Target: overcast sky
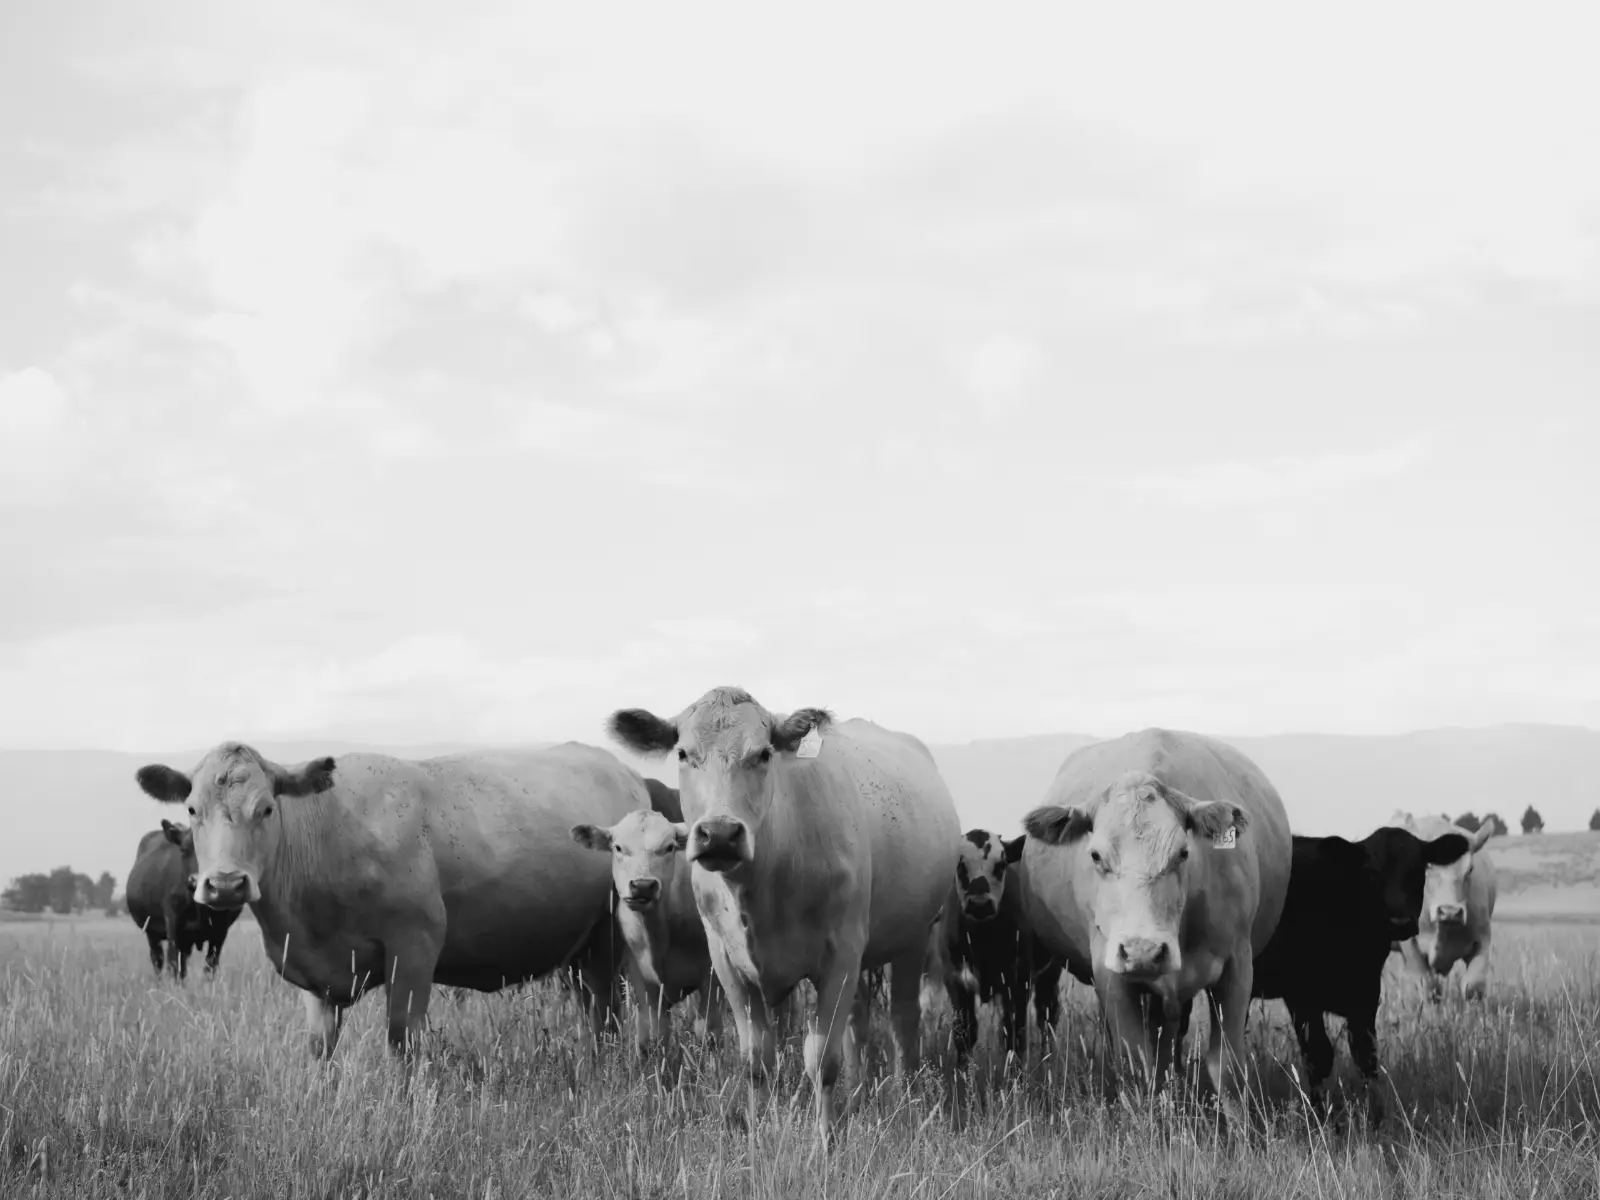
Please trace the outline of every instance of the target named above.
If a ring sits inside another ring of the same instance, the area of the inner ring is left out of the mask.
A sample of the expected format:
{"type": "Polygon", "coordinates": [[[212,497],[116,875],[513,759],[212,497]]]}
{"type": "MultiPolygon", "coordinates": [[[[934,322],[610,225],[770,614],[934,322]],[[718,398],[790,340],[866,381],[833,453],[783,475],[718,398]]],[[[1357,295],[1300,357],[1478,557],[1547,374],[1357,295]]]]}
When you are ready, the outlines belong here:
{"type": "Polygon", "coordinates": [[[379,741],[600,739],[600,720],[619,704],[674,711],[715,684],[743,684],[774,709],[823,704],[942,740],[1060,730],[1110,734],[1158,723],[1218,732],[1378,731],[1523,720],[1600,724],[1600,78],[1595,5],[1347,2],[1316,12],[1285,4],[795,5],[783,20],[751,4],[131,4],[64,0],[0,17],[0,745],[139,749],[314,735],[379,741]]]}

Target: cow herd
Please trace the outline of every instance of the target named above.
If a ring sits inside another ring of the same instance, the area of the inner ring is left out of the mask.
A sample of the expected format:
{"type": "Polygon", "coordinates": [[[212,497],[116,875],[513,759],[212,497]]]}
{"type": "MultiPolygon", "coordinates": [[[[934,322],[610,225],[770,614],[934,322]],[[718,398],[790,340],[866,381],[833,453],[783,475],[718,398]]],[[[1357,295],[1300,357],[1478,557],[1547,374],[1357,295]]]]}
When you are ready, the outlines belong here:
{"type": "Polygon", "coordinates": [[[559,972],[577,986],[596,1035],[623,1020],[626,982],[642,1046],[662,1038],[664,1013],[689,996],[712,1034],[728,1008],[754,1085],[768,1083],[803,981],[815,991],[803,1047],[823,1139],[836,1123],[835,1083],[856,1056],[885,970],[897,1072],[918,1068],[924,976],[944,985],[953,1010],[957,1062],[976,1044],[978,1002],[998,1004],[1005,1051],[1025,1054],[1030,1018],[1048,1037],[1058,1024],[1062,973],[1093,989],[1117,1057],[1162,1079],[1181,1050],[1193,1003],[1204,992],[1212,1014],[1205,1066],[1213,1087],[1231,1111],[1241,1096],[1249,1000],[1282,998],[1295,1028],[1316,1102],[1333,1067],[1324,1014],[1344,1016],[1358,1070],[1370,1080],[1379,1070],[1375,1036],[1382,970],[1392,949],[1437,986],[1457,960],[1467,963],[1467,994],[1482,996],[1496,887],[1481,834],[1401,812],[1364,841],[1292,836],[1282,800],[1258,767],[1233,747],[1201,735],[1152,729],[1074,750],[1015,837],[959,828],[954,801],[926,746],[914,736],[813,708],[773,714],[742,689],[719,687],[668,719],[638,708],[612,714],[609,735],[640,756],[676,755],[679,789],[645,778],[604,749],[572,743],[536,750],[470,752],[415,762],[362,753],[283,767],[240,742],[219,744],[188,774],[153,764],[136,772],[144,793],[187,810],[188,828],[167,822],[142,840],[128,887],[128,909],[147,934],[155,967],[183,974],[189,952],[202,945],[213,970],[230,922],[249,904],[274,969],[303,992],[313,1053],[332,1054],[345,1010],[372,987],[385,988],[389,1044],[405,1052],[425,1029],[433,984],[488,991],[559,972]]]}

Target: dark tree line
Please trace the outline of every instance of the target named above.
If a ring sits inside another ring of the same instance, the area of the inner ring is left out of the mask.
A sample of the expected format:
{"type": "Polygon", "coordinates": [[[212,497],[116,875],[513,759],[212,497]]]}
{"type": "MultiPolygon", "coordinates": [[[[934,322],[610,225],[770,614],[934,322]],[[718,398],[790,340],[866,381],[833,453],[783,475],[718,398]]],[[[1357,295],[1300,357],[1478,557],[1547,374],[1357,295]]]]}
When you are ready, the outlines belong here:
{"type": "Polygon", "coordinates": [[[48,911],[63,915],[98,909],[114,916],[113,897],[116,885],[116,878],[110,872],[102,872],[98,880],[74,871],[68,866],[61,866],[46,874],[36,872],[16,877],[0,896],[0,906],[17,912],[38,913],[48,911]]]}

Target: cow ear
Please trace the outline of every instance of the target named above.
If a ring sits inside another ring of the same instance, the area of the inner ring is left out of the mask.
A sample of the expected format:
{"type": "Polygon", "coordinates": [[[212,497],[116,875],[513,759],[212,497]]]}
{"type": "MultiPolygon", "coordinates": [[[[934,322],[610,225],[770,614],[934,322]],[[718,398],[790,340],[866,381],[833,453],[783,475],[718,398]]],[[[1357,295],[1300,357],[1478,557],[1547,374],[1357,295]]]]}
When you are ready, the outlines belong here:
{"type": "Polygon", "coordinates": [[[581,846],[594,851],[609,852],[613,845],[613,839],[609,831],[591,824],[581,824],[571,827],[570,833],[574,841],[581,846]]]}
{"type": "Polygon", "coordinates": [[[1444,866],[1455,862],[1468,853],[1472,847],[1469,839],[1466,835],[1458,833],[1447,833],[1423,844],[1422,850],[1425,862],[1430,865],[1444,866]]]}
{"type": "Polygon", "coordinates": [[[1021,861],[1026,841],[1026,834],[1010,840],[1002,839],[1002,843],[1006,862],[1013,865],[1021,861]]]}
{"type": "Polygon", "coordinates": [[[189,796],[192,788],[191,780],[182,773],[163,765],[147,765],[137,770],[135,777],[141,789],[149,796],[164,803],[180,803],[189,796]]]}
{"type": "Polygon", "coordinates": [[[1188,809],[1186,823],[1188,829],[1200,835],[1214,839],[1223,835],[1231,828],[1237,833],[1243,833],[1248,826],[1248,815],[1240,806],[1224,801],[1208,801],[1204,802],[1192,802],[1188,809]]]}
{"type": "Polygon", "coordinates": [[[672,825],[676,849],[681,851],[686,849],[689,837],[688,824],[681,822],[672,825]]]}
{"type": "Polygon", "coordinates": [[[1025,835],[1036,839],[1045,844],[1054,846],[1069,845],[1086,835],[1093,827],[1092,817],[1081,808],[1055,805],[1043,805],[1029,812],[1023,819],[1025,835]]]}
{"type": "Polygon", "coordinates": [[[1475,853],[1483,848],[1494,832],[1494,825],[1486,823],[1470,836],[1469,845],[1470,852],[1475,853]]]}
{"type": "Polygon", "coordinates": [[[678,744],[679,736],[677,727],[673,722],[665,721],[644,709],[627,709],[614,712],[606,725],[611,738],[636,753],[647,757],[665,754],[678,744]]]}
{"type": "Polygon", "coordinates": [[[163,818],[161,822],[162,830],[167,840],[172,844],[181,846],[185,829],[163,818]]]}
{"type": "Polygon", "coordinates": [[[774,725],[771,736],[772,748],[781,752],[793,752],[808,733],[815,729],[821,733],[833,720],[831,712],[821,708],[801,708],[774,725]]]}
{"type": "Polygon", "coordinates": [[[294,768],[272,767],[274,796],[306,796],[324,792],[333,786],[334,758],[329,756],[312,760],[294,768]]]}

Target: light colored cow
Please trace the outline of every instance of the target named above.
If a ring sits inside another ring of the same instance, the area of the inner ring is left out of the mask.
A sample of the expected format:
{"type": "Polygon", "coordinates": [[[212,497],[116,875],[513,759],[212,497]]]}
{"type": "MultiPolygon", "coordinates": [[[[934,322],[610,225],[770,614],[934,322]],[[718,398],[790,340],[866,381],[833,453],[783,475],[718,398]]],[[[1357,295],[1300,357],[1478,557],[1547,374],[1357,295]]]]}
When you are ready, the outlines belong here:
{"type": "Polygon", "coordinates": [[[663,1015],[684,997],[697,992],[708,1035],[720,1031],[721,1005],[713,1002],[711,956],[691,885],[691,869],[683,854],[688,838],[687,825],[670,821],[658,811],[631,811],[609,829],[583,823],[572,827],[571,836],[581,847],[610,853],[615,891],[620,903],[616,917],[642,983],[639,1032],[640,1045],[660,1040],[663,1015]]]}
{"type": "Polygon", "coordinates": [[[269,959],[283,978],[305,991],[313,1053],[332,1054],[345,1009],[372,986],[387,988],[389,1044],[402,1052],[421,1037],[433,983],[488,992],[576,963],[591,994],[590,1012],[597,1029],[614,1016],[619,945],[610,911],[611,879],[604,860],[574,845],[568,830],[579,821],[613,823],[649,802],[642,778],[604,749],[571,743],[535,751],[467,753],[414,762],[373,754],[352,754],[283,768],[242,743],[224,743],[208,753],[191,775],[153,764],[136,772],[142,790],[164,803],[187,804],[197,859],[200,903],[223,909],[252,907],[269,959]]]}
{"type": "Polygon", "coordinates": [[[865,1031],[867,989],[857,986],[863,970],[889,964],[891,1015],[901,1072],[919,1065],[919,994],[929,930],[947,894],[957,855],[959,828],[953,801],[926,747],[917,739],[856,718],[835,725],[825,711],[807,707],[786,716],[771,714],[740,688],[714,688],[670,721],[638,709],[615,712],[609,728],[620,742],[640,754],[660,754],[676,748],[694,891],[719,981],[729,996],[753,1085],[769,1081],[777,1056],[770,1012],[807,979],[816,987],[817,1004],[805,1041],[805,1064],[814,1084],[819,1135],[827,1141],[834,1118],[833,1089],[845,1057],[855,1075],[859,1038],[865,1031]]]}
{"type": "Polygon", "coordinates": [[[1284,906],[1291,861],[1291,840],[1283,802],[1259,768],[1233,747],[1197,734],[1151,729],[1080,748],[1066,758],[1041,805],[1023,819],[1028,838],[1023,858],[1034,899],[1034,928],[1046,951],[1090,964],[1103,1016],[1118,1047],[1162,1082],[1191,999],[1205,989],[1221,1019],[1213,1020],[1207,1062],[1213,1085],[1225,1100],[1236,1098],[1243,1081],[1245,1021],[1252,983],[1254,956],[1267,946],[1284,906]]]}
{"type": "Polygon", "coordinates": [[[1469,853],[1449,864],[1428,866],[1417,936],[1394,945],[1410,969],[1427,980],[1430,996],[1439,999],[1443,981],[1457,962],[1466,963],[1462,989],[1467,998],[1482,999],[1486,992],[1497,886],[1494,863],[1483,847],[1495,831],[1487,825],[1474,832],[1439,817],[1417,816],[1398,810],[1388,823],[1428,840],[1446,833],[1459,833],[1469,838],[1469,853]]]}

